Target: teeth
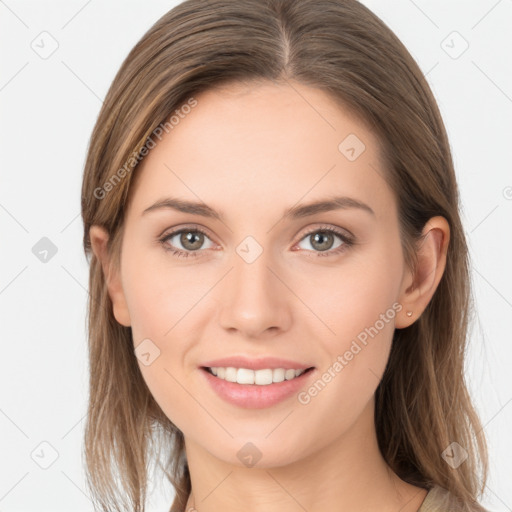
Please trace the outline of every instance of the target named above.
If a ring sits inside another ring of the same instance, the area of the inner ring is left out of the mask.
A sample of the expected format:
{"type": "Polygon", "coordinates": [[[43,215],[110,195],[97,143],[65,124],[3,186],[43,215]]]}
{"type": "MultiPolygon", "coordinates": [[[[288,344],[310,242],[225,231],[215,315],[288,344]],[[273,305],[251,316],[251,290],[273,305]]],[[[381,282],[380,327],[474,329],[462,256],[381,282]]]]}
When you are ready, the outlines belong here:
{"type": "Polygon", "coordinates": [[[254,370],[242,368],[226,367],[212,367],[210,369],[213,374],[219,378],[231,382],[235,382],[239,384],[246,384],[267,385],[293,379],[303,374],[307,370],[299,369],[282,369],[284,368],[268,369],[254,370]]]}

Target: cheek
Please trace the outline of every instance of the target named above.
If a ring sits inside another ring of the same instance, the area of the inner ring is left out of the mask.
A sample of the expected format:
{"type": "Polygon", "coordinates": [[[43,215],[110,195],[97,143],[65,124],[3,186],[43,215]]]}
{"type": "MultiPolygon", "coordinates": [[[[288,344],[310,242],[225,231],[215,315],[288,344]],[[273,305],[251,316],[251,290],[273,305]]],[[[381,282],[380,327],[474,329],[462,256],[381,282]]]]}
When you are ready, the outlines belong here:
{"type": "MultiPolygon", "coordinates": [[[[338,396],[343,396],[349,407],[357,407],[353,401],[364,396],[371,397],[383,373],[389,357],[396,318],[402,308],[398,301],[401,278],[402,264],[393,247],[387,247],[383,244],[375,244],[371,250],[363,251],[338,267],[333,267],[331,273],[317,273],[314,287],[303,288],[301,293],[307,298],[306,302],[311,309],[322,321],[314,320],[318,327],[316,339],[326,357],[323,370],[327,371],[331,366],[331,374],[337,375],[327,387],[337,390],[338,396]],[[336,368],[332,367],[337,362],[336,368]]],[[[325,381],[331,379],[327,374],[325,381]]]]}
{"type": "Polygon", "coordinates": [[[301,294],[307,298],[307,303],[329,329],[322,329],[337,346],[343,346],[360,333],[376,324],[379,331],[383,331],[384,337],[391,337],[394,319],[401,306],[397,303],[401,281],[402,265],[394,250],[381,244],[374,244],[373,247],[352,254],[338,266],[333,266],[328,272],[316,270],[314,279],[303,280],[301,294]],[[380,321],[383,314],[385,318],[384,322],[380,321]]]}
{"type": "Polygon", "coordinates": [[[157,340],[163,341],[173,336],[173,330],[199,300],[204,293],[204,279],[199,279],[198,272],[194,272],[192,267],[181,267],[169,261],[172,256],[156,251],[148,251],[144,254],[142,250],[132,252],[123,263],[123,286],[131,319],[134,344],[140,338],[153,337],[157,340]]]}
{"type": "Polygon", "coordinates": [[[150,353],[149,364],[145,364],[144,358],[139,355],[138,364],[142,375],[154,399],[170,420],[182,430],[190,430],[189,420],[197,414],[195,403],[186,391],[190,387],[189,380],[190,376],[184,370],[189,349],[195,338],[194,307],[205,292],[204,281],[193,283],[197,277],[190,266],[188,271],[169,264],[164,258],[151,257],[141,251],[140,255],[133,251],[123,262],[123,285],[130,315],[133,341],[136,354],[150,353]]]}
{"type": "MultiPolygon", "coordinates": [[[[303,390],[299,401],[310,414],[306,413],[305,420],[313,431],[319,428],[327,438],[338,436],[340,431],[348,431],[367,407],[372,398],[385,370],[391,348],[395,318],[402,308],[396,301],[398,288],[396,271],[390,269],[390,260],[377,258],[370,266],[370,261],[361,262],[361,266],[351,266],[347,271],[340,269],[331,276],[315,282],[321,287],[315,286],[314,293],[310,292],[308,304],[330,329],[322,328],[316,331],[316,350],[323,354],[318,378],[311,387],[303,390]],[[322,287],[324,294],[318,293],[322,287]],[[329,422],[323,421],[328,416],[329,422]]],[[[313,318],[316,325],[323,325],[313,318]]]]}

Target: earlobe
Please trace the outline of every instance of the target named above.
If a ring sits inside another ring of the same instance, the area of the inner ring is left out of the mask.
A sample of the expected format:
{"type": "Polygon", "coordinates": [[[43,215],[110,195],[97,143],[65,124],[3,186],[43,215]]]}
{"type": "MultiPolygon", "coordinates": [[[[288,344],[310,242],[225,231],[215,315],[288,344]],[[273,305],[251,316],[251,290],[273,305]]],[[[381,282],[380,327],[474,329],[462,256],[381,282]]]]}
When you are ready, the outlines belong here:
{"type": "Polygon", "coordinates": [[[418,245],[417,251],[418,263],[414,275],[408,270],[403,282],[403,287],[399,301],[403,307],[395,324],[396,328],[408,327],[420,316],[432,298],[443,275],[446,265],[446,259],[450,235],[450,231],[448,223],[444,217],[438,216],[430,219],[426,224],[423,230],[423,236],[418,245]]]}
{"type": "Polygon", "coordinates": [[[92,225],[89,231],[92,251],[102,266],[103,272],[109,295],[113,305],[113,314],[118,323],[126,327],[131,326],[131,321],[118,269],[112,263],[107,244],[109,239],[109,234],[102,226],[92,225]]]}

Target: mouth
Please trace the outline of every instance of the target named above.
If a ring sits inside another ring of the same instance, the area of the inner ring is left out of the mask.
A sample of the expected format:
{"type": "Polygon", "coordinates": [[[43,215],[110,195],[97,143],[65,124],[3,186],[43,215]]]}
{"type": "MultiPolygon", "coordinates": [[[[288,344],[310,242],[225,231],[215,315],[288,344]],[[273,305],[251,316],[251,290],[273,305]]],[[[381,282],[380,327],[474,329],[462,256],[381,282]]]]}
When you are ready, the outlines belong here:
{"type": "Polygon", "coordinates": [[[303,375],[312,371],[316,367],[311,367],[304,369],[267,368],[255,370],[246,368],[224,367],[210,367],[202,366],[200,369],[221,380],[242,385],[247,385],[266,386],[283,382],[297,379],[303,375]]]}
{"type": "MultiPolygon", "coordinates": [[[[247,409],[266,409],[288,400],[309,385],[317,372],[315,367],[307,367],[298,363],[270,361],[264,363],[260,360],[257,364],[252,360],[252,366],[259,366],[252,369],[244,367],[226,366],[201,366],[197,368],[205,379],[205,383],[224,401],[236,407],[247,409]],[[274,366],[268,369],[267,365],[274,366]],[[284,369],[281,365],[289,367],[284,369]]],[[[251,362],[246,360],[245,365],[250,366],[251,362]]]]}

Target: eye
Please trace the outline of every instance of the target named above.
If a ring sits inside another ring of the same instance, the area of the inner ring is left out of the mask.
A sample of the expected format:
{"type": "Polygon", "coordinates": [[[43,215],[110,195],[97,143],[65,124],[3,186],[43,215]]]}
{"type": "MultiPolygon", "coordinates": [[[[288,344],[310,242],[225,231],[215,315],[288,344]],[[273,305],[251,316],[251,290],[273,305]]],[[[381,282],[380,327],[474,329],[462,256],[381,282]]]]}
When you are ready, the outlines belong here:
{"type": "Polygon", "coordinates": [[[205,238],[209,239],[205,232],[198,228],[184,228],[164,235],[160,240],[165,250],[170,251],[176,256],[181,257],[196,257],[199,251],[203,246],[205,238]],[[182,249],[178,246],[181,245],[182,249]]]}
{"type": "MultiPolygon", "coordinates": [[[[346,250],[355,243],[354,239],[343,232],[337,229],[330,227],[321,227],[309,231],[300,241],[309,240],[309,245],[314,248],[312,249],[314,253],[313,257],[324,257],[336,255],[346,250]],[[342,241],[333,248],[333,244],[335,243],[335,237],[342,241]]],[[[310,251],[311,250],[306,247],[306,250],[310,251]]]]}
{"type": "MultiPolygon", "coordinates": [[[[355,244],[355,240],[340,230],[327,226],[313,229],[306,233],[300,241],[311,240],[309,243],[312,249],[305,248],[307,252],[313,253],[312,257],[323,257],[336,255],[346,250],[355,244]],[[341,241],[333,248],[333,244],[336,237],[341,241]]],[[[201,253],[201,249],[205,249],[212,248],[213,244],[208,247],[203,247],[205,239],[210,240],[206,232],[199,228],[194,227],[192,228],[183,228],[164,235],[159,241],[166,251],[171,251],[174,256],[187,258],[188,257],[198,257],[201,253]]]]}

